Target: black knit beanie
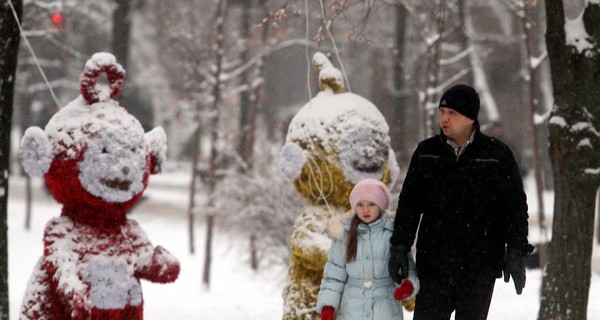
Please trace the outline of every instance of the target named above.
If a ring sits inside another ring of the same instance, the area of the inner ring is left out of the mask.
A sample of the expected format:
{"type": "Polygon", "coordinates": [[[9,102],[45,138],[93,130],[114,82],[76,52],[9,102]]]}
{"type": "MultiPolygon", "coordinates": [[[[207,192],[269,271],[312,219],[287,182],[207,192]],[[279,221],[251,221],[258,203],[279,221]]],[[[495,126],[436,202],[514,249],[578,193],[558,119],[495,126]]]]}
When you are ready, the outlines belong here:
{"type": "Polygon", "coordinates": [[[452,109],[469,118],[477,121],[477,119],[480,108],[480,103],[479,96],[475,89],[467,85],[459,84],[448,89],[442,96],[439,104],[439,108],[444,107],[452,109]]]}

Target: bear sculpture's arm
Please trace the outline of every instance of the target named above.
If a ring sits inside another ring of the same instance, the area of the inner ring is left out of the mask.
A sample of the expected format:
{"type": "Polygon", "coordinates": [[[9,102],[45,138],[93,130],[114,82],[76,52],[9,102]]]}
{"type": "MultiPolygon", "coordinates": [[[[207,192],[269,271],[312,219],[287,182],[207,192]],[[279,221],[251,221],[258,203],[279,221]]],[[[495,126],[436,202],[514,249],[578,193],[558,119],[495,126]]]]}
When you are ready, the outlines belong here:
{"type": "Polygon", "coordinates": [[[175,281],[179,275],[180,267],[179,261],[168,251],[161,246],[153,247],[146,234],[138,224],[134,220],[129,220],[131,237],[134,239],[134,253],[137,257],[135,268],[135,277],[158,283],[167,283],[175,281]]]}
{"type": "Polygon", "coordinates": [[[44,257],[40,257],[37,262],[27,285],[21,306],[19,320],[35,320],[46,319],[50,320],[55,318],[48,316],[48,310],[52,310],[56,309],[58,304],[53,299],[50,287],[50,278],[44,266],[44,257]]]}
{"type": "MultiPolygon", "coordinates": [[[[50,280],[50,285],[56,296],[54,297],[61,310],[49,310],[54,314],[61,313],[73,320],[78,319],[85,319],[89,316],[90,308],[87,297],[89,291],[89,287],[82,279],[80,272],[80,263],[79,244],[81,239],[73,223],[70,219],[63,217],[59,217],[51,220],[47,223],[44,235],[44,252],[43,267],[47,273],[50,280]]],[[[58,319],[61,315],[55,315],[58,319]]]]}

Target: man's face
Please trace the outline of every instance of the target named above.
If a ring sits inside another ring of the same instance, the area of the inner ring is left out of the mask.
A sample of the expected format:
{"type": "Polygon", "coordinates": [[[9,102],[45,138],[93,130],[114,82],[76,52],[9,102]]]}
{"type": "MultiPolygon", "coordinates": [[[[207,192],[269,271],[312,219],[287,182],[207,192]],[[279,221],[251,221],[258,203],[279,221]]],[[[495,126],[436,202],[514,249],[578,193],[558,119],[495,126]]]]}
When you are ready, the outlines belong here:
{"type": "Polygon", "coordinates": [[[459,113],[453,109],[445,107],[440,107],[439,120],[440,126],[445,136],[455,142],[460,142],[462,143],[467,140],[471,133],[474,122],[474,120],[467,117],[459,113]]]}

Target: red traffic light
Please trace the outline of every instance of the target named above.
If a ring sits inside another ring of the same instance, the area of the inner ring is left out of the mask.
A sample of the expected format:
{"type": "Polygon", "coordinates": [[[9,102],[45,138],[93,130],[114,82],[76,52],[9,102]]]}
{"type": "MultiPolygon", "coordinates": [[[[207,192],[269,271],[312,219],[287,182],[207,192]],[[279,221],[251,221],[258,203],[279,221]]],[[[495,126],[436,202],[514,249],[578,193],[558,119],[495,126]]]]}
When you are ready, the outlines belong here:
{"type": "Polygon", "coordinates": [[[56,25],[62,25],[62,24],[64,21],[64,19],[61,13],[62,12],[55,12],[52,16],[51,18],[53,23],[56,25]]]}

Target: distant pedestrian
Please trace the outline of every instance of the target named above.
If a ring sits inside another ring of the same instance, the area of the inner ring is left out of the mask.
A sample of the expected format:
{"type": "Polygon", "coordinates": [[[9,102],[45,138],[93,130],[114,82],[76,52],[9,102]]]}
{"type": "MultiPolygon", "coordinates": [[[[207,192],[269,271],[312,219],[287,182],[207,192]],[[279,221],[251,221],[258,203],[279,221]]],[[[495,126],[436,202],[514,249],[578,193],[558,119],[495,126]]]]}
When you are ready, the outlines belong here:
{"type": "Polygon", "coordinates": [[[402,302],[394,299],[394,295],[401,300],[410,300],[418,293],[419,284],[412,255],[408,253],[407,258],[409,269],[405,277],[397,282],[402,284],[398,288],[388,272],[387,264],[390,256],[390,239],[393,229],[393,212],[387,212],[390,202],[390,194],[384,183],[373,179],[366,179],[358,182],[350,193],[349,200],[353,211],[341,217],[334,217],[329,223],[328,234],[333,239],[329,252],[317,301],[317,308],[322,320],[372,319],[376,320],[403,319],[402,302]]]}
{"type": "Polygon", "coordinates": [[[417,237],[416,258],[421,288],[416,304],[414,320],[448,320],[454,311],[456,320],[483,320],[487,318],[496,278],[503,276],[506,283],[512,277],[517,294],[521,294],[526,280],[524,261],[533,248],[528,242],[528,218],[526,198],[519,169],[512,153],[507,145],[480,132],[478,118],[480,106],[479,96],[472,87],[465,85],[456,85],[447,90],[441,98],[439,105],[439,122],[442,133],[421,142],[414,153],[399,197],[389,264],[390,274],[398,281],[406,276],[411,265],[406,256],[417,237]]]}

